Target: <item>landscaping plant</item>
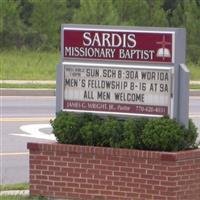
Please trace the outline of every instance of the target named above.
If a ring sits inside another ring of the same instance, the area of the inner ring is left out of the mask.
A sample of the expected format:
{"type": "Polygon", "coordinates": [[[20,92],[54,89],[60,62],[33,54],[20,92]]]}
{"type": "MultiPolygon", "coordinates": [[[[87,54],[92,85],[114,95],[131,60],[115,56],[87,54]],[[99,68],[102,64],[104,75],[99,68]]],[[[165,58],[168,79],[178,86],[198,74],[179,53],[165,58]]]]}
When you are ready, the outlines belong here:
{"type": "Polygon", "coordinates": [[[167,117],[158,118],[154,119],[140,118],[116,119],[118,118],[108,117],[102,118],[98,116],[90,114],[77,114],[65,112],[60,112],[55,119],[50,122],[52,126],[53,130],[58,142],[64,144],[69,144],[88,145],[93,146],[116,147],[134,149],[152,150],[163,151],[176,151],[185,150],[197,147],[196,141],[198,133],[197,134],[197,129],[192,121],[193,120],[189,120],[189,127],[187,128],[181,126],[174,120],[167,117]]]}

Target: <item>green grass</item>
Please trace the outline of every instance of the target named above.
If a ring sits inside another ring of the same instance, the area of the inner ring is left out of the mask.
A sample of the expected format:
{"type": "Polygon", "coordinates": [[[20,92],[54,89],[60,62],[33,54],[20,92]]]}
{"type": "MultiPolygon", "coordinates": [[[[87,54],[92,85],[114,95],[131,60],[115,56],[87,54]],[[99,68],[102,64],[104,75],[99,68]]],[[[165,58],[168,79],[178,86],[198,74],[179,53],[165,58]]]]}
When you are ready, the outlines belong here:
{"type": "Polygon", "coordinates": [[[12,50],[14,51],[6,51],[0,52],[0,68],[1,66],[0,75],[0,80],[55,80],[56,75],[56,66],[59,62],[60,60],[60,56],[59,52],[53,52],[21,51],[16,51],[12,50]]]}
{"type": "MultiPolygon", "coordinates": [[[[46,198],[42,197],[31,197],[27,196],[15,195],[2,195],[1,197],[0,195],[0,200],[46,200],[46,198]]],[[[17,184],[13,184],[5,185],[0,185],[0,191],[18,190],[28,190],[29,188],[29,184],[27,183],[21,183],[17,184]]]]}
{"type": "Polygon", "coordinates": [[[200,62],[198,66],[198,64],[194,65],[193,63],[188,63],[187,65],[190,71],[190,80],[193,80],[200,81],[200,62]]]}
{"type": "Polygon", "coordinates": [[[14,84],[0,83],[0,88],[22,88],[27,89],[25,88],[32,89],[54,89],[57,87],[53,84],[14,84]]]}
{"type": "Polygon", "coordinates": [[[5,185],[0,185],[0,191],[13,190],[25,190],[29,189],[29,184],[27,183],[21,183],[17,184],[13,184],[5,185]]]}
{"type": "MultiPolygon", "coordinates": [[[[56,66],[60,61],[60,55],[59,51],[51,52],[42,52],[23,50],[25,51],[19,50],[21,51],[14,50],[10,50],[8,51],[1,51],[0,54],[0,80],[55,80],[56,74],[56,66]]],[[[190,70],[191,74],[190,79],[193,80],[200,80],[200,64],[198,65],[194,65],[193,63],[189,63],[187,64],[190,70]]]]}
{"type": "Polygon", "coordinates": [[[190,89],[199,90],[200,90],[200,85],[190,85],[190,89]]]}
{"type": "Polygon", "coordinates": [[[42,197],[31,197],[17,196],[9,196],[5,195],[7,196],[0,196],[0,199],[3,200],[46,200],[46,198],[42,197]]]}

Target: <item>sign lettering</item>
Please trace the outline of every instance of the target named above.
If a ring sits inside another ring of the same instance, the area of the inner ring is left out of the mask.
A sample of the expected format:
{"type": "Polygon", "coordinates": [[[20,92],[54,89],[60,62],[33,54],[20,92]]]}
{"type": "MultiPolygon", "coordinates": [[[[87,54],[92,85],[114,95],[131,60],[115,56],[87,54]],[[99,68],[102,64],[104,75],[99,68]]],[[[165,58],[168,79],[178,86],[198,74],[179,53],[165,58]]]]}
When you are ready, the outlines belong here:
{"type": "Polygon", "coordinates": [[[135,67],[128,68],[117,65],[116,66],[102,65],[101,67],[93,65],[92,66],[82,65],[66,64],[64,67],[64,109],[79,110],[88,110],[108,112],[117,112],[133,114],[165,115],[169,114],[170,110],[171,86],[171,68],[161,69],[154,69],[135,67]]]}
{"type": "Polygon", "coordinates": [[[63,56],[64,60],[70,59],[103,60],[109,60],[138,62],[161,63],[174,63],[174,51],[173,47],[174,43],[174,32],[162,32],[156,31],[152,32],[124,30],[125,31],[113,30],[106,30],[100,29],[96,30],[78,29],[74,30],[70,28],[64,28],[63,33],[64,42],[63,43],[63,56]]]}

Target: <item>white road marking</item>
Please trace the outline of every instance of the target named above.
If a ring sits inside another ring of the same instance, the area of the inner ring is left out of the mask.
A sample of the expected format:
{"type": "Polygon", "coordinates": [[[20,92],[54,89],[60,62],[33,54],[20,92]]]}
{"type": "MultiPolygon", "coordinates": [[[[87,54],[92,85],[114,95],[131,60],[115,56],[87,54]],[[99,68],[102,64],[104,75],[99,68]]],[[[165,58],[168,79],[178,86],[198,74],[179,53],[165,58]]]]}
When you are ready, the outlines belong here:
{"type": "Polygon", "coordinates": [[[0,152],[0,156],[16,156],[25,155],[29,155],[29,152],[2,152],[1,154],[0,152]]]}
{"type": "MultiPolygon", "coordinates": [[[[25,133],[11,133],[10,135],[26,137],[36,138],[39,139],[43,139],[47,140],[56,141],[54,134],[50,133],[50,134],[40,131],[40,129],[49,128],[51,128],[50,124],[32,124],[28,125],[24,125],[20,127],[20,131],[21,130],[25,133]]],[[[43,121],[50,120],[50,118],[45,117],[43,118],[0,118],[0,122],[24,122],[39,121],[43,121]]],[[[190,114],[190,118],[196,119],[200,118],[200,114],[190,114]]]]}
{"type": "Polygon", "coordinates": [[[29,124],[31,125],[26,125],[20,126],[20,130],[21,130],[26,133],[18,133],[20,134],[13,133],[9,135],[13,135],[18,136],[29,137],[33,138],[42,139],[56,141],[56,139],[54,135],[55,134],[49,133],[51,134],[45,133],[40,131],[40,129],[49,128],[51,128],[51,125],[49,124],[29,124]]]}
{"type": "Polygon", "coordinates": [[[54,117],[50,118],[51,117],[34,117],[36,118],[30,117],[24,118],[20,117],[22,118],[0,118],[0,122],[31,122],[38,121],[36,122],[43,121],[50,121],[52,119],[53,121],[54,117]]]}

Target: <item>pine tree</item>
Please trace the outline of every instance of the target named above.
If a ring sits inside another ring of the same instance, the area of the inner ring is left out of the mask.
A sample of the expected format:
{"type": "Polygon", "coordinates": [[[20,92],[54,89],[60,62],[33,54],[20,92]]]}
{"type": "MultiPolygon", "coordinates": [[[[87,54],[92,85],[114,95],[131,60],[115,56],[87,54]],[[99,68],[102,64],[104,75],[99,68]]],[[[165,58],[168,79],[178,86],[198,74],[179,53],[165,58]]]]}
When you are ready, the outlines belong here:
{"type": "Polygon", "coordinates": [[[193,0],[194,1],[185,1],[185,17],[186,15],[185,24],[186,22],[185,26],[187,31],[188,44],[189,42],[188,49],[189,59],[193,62],[198,63],[198,62],[200,63],[200,23],[200,6],[198,6],[197,1],[193,0]]]}
{"type": "Polygon", "coordinates": [[[70,23],[72,23],[73,15],[74,15],[74,11],[80,9],[80,0],[67,0],[66,4],[67,6],[66,21],[70,23]]]}
{"type": "Polygon", "coordinates": [[[147,17],[146,20],[148,26],[162,26],[160,27],[168,26],[167,17],[166,19],[166,14],[163,8],[164,4],[164,0],[146,0],[148,4],[148,7],[147,12],[145,16],[147,17]]]}
{"type": "Polygon", "coordinates": [[[52,0],[34,0],[33,2],[32,0],[33,6],[33,11],[31,16],[30,21],[32,25],[32,30],[37,32],[38,33],[40,37],[39,38],[41,41],[41,49],[54,49],[57,47],[59,47],[60,31],[61,24],[64,23],[65,19],[65,15],[67,10],[66,7],[66,0],[56,0],[58,1],[52,0]]]}
{"type": "Polygon", "coordinates": [[[146,0],[124,0],[116,0],[118,1],[114,1],[118,12],[119,18],[119,22],[120,24],[138,26],[143,26],[147,25],[147,21],[146,19],[148,7],[146,0]]]}
{"type": "Polygon", "coordinates": [[[129,25],[138,26],[166,26],[167,22],[165,12],[163,9],[163,0],[117,0],[113,0],[113,2],[117,10],[117,13],[119,17],[119,24],[129,25]]]}
{"type": "Polygon", "coordinates": [[[6,47],[21,46],[23,42],[23,25],[21,22],[19,14],[20,14],[19,3],[19,1],[7,0],[0,0],[0,37],[1,39],[0,44],[1,48],[2,46],[6,47]]]}
{"type": "Polygon", "coordinates": [[[80,3],[80,9],[76,10],[74,14],[73,21],[74,23],[89,24],[102,24],[106,25],[110,24],[114,25],[117,24],[117,17],[116,12],[114,6],[113,8],[112,0],[81,0],[80,3]]]}
{"type": "Polygon", "coordinates": [[[177,6],[173,13],[171,21],[172,22],[172,26],[177,27],[182,27],[186,28],[187,34],[187,59],[193,62],[196,63],[200,62],[200,57],[199,59],[200,51],[200,36],[199,38],[200,32],[200,6],[196,0],[180,0],[177,2],[177,6]]]}

